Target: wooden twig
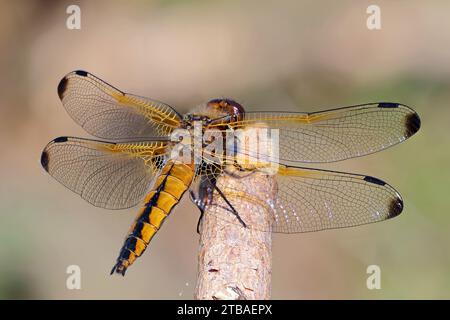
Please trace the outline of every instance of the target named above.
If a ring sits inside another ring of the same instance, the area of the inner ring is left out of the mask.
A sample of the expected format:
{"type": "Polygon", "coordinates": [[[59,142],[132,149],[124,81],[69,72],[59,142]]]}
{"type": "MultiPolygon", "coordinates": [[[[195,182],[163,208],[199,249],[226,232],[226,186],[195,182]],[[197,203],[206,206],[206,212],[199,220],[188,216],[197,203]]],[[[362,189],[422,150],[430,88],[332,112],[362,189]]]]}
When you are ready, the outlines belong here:
{"type": "Polygon", "coordinates": [[[227,204],[217,195],[213,196],[215,205],[207,206],[200,231],[200,243],[198,265],[198,281],[195,295],[195,299],[230,299],[234,300],[245,299],[270,299],[271,287],[271,232],[258,231],[262,229],[267,230],[272,221],[273,214],[266,200],[273,201],[276,193],[276,184],[272,176],[259,172],[250,173],[244,172],[245,177],[237,178],[225,174],[218,179],[217,186],[232,199],[235,194],[233,205],[240,216],[251,228],[245,228],[235,220],[231,223],[233,216],[227,209],[227,204]]]}

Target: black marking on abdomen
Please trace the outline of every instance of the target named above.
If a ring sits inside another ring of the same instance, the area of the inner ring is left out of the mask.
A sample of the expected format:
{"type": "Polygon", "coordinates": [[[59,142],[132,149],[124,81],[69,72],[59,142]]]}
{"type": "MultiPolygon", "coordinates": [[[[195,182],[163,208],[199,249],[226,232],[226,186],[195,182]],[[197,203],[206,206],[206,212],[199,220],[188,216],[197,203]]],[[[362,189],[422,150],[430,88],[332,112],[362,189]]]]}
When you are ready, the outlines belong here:
{"type": "Polygon", "coordinates": [[[370,176],[366,176],[364,177],[364,181],[365,181],[376,184],[382,186],[384,186],[386,183],[383,181],[377,178],[370,176]]]}
{"type": "Polygon", "coordinates": [[[134,225],[133,231],[131,235],[131,236],[135,237],[139,237],[141,236],[141,232],[143,229],[145,225],[144,222],[149,222],[138,219],[136,222],[135,227],[134,225]]]}
{"type": "MultiPolygon", "coordinates": [[[[135,251],[137,242],[139,238],[133,235],[129,235],[126,240],[124,246],[124,247],[129,249],[131,251],[136,253],[135,251]]],[[[139,256],[143,254],[142,253],[144,253],[145,249],[144,249],[139,256]]]]}
{"type": "Polygon", "coordinates": [[[380,103],[378,105],[379,108],[396,108],[400,105],[398,103],[384,102],[380,103]]]}
{"type": "MultiPolygon", "coordinates": [[[[152,207],[156,206],[159,197],[164,188],[172,169],[175,164],[173,163],[170,169],[152,197],[145,205],[144,210],[136,221],[135,225],[132,232],[127,237],[123,245],[116,263],[112,269],[111,274],[112,274],[116,271],[124,276],[128,266],[126,268],[122,263],[122,261],[128,261],[131,253],[135,254],[136,244],[139,238],[143,241],[140,237],[141,236],[140,232],[143,228],[144,222],[149,223],[149,216],[151,212],[152,207]]],[[[146,247],[145,247],[141,254],[145,251],[146,247]]]]}
{"type": "Polygon", "coordinates": [[[412,113],[407,116],[405,120],[405,134],[406,138],[411,136],[413,135],[420,129],[421,125],[421,121],[417,113],[412,113]]]}
{"type": "Polygon", "coordinates": [[[136,243],[136,237],[140,237],[140,232],[144,226],[143,223],[150,223],[149,218],[152,208],[156,206],[159,197],[163,189],[169,175],[170,171],[157,189],[155,193],[151,199],[145,204],[145,207],[139,218],[137,220],[132,232],[129,236],[125,242],[124,247],[126,247],[132,251],[134,251],[136,243]]]}
{"type": "Polygon", "coordinates": [[[146,205],[146,209],[143,211],[146,212],[149,210],[151,210],[151,207],[156,206],[158,200],[161,193],[161,191],[163,191],[167,182],[167,180],[175,163],[173,163],[171,167],[168,171],[165,177],[161,183],[156,190],[155,194],[153,196],[148,202],[146,205]]]}

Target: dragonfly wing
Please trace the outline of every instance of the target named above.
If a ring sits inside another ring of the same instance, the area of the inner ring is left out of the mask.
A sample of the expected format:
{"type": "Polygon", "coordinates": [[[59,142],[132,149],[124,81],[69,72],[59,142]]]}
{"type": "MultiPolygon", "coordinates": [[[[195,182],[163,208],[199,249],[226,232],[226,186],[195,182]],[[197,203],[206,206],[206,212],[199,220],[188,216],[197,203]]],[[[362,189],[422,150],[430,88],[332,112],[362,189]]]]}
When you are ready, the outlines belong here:
{"type": "Polygon", "coordinates": [[[163,141],[156,141],[120,144],[70,137],[60,137],[50,142],[43,151],[41,157],[41,164],[48,173],[62,184],[79,195],[88,202],[96,206],[109,209],[123,209],[136,205],[145,195],[151,184],[153,179],[166,160],[167,142],[163,141]]]}
{"type": "MultiPolygon", "coordinates": [[[[273,200],[265,194],[256,200],[253,195],[249,195],[246,189],[252,190],[258,186],[244,186],[240,183],[231,183],[220,186],[230,204],[234,207],[243,207],[239,204],[244,198],[251,202],[256,201],[272,215],[272,224],[266,228],[257,227],[258,230],[282,233],[298,233],[356,226],[380,221],[395,217],[400,214],[403,208],[403,202],[399,193],[388,184],[376,178],[368,176],[298,167],[280,166],[277,174],[272,176],[276,184],[277,191],[273,200]]],[[[239,223],[233,214],[223,214],[223,210],[219,211],[211,210],[209,212],[221,212],[220,217],[238,225],[239,223]]],[[[214,201],[211,205],[226,207],[226,203],[215,193],[213,197],[214,201]]],[[[247,222],[248,227],[253,228],[253,226],[247,222]]]]}
{"type": "Polygon", "coordinates": [[[305,232],[348,227],[376,222],[392,218],[400,214],[403,209],[403,201],[400,195],[393,187],[379,179],[369,176],[296,167],[282,167],[276,177],[278,188],[277,199],[273,205],[275,216],[274,231],[285,233],[305,232]]]}
{"type": "MultiPolygon", "coordinates": [[[[269,154],[252,154],[253,150],[240,150],[250,156],[258,156],[267,160],[274,161],[317,163],[332,162],[365,155],[379,151],[399,143],[416,133],[420,127],[420,119],[416,112],[407,106],[395,103],[372,103],[362,105],[340,108],[313,113],[279,112],[246,112],[243,120],[232,122],[228,125],[235,129],[257,126],[275,130],[278,134],[278,154],[275,159],[269,154]]],[[[222,125],[217,120],[215,126],[222,125]]]]}
{"type": "Polygon", "coordinates": [[[60,82],[58,86],[58,94],[65,108],[71,117],[89,133],[102,139],[115,140],[139,140],[151,137],[166,137],[179,125],[180,117],[178,113],[167,104],[154,100],[125,93],[103,81],[95,76],[85,71],[75,71],[66,75],[60,82]]]}

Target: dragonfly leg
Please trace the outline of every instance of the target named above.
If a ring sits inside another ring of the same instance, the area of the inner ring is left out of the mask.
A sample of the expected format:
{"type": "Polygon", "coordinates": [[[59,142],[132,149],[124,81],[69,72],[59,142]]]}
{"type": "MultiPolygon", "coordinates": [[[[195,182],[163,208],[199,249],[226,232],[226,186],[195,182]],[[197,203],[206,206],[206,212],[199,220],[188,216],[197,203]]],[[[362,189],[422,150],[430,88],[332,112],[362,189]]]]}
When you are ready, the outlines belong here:
{"type": "Polygon", "coordinates": [[[199,197],[196,196],[192,190],[189,190],[190,196],[191,199],[200,211],[200,216],[197,224],[197,228],[196,229],[198,234],[200,234],[200,224],[203,218],[204,214],[205,205],[203,201],[201,201],[199,197]]]}
{"type": "Polygon", "coordinates": [[[201,210],[201,212],[200,216],[198,220],[197,227],[197,233],[200,234],[200,225],[202,221],[204,214],[204,210],[201,210]]]}
{"type": "Polygon", "coordinates": [[[238,213],[232,205],[228,200],[221,190],[218,188],[216,184],[214,184],[214,187],[227,204],[231,210],[231,212],[235,215],[238,220],[243,226],[243,227],[247,228],[247,226],[245,222],[242,219],[238,213]]]}
{"type": "Polygon", "coordinates": [[[199,209],[201,213],[197,225],[197,233],[200,233],[200,225],[202,220],[204,216],[205,209],[207,205],[212,203],[213,199],[213,190],[215,189],[224,200],[227,206],[224,209],[231,212],[246,229],[247,226],[238,213],[226,197],[224,193],[220,190],[216,184],[216,179],[208,179],[206,178],[201,181],[198,191],[198,194],[196,194],[191,190],[189,190],[191,200],[194,202],[199,209]]]}

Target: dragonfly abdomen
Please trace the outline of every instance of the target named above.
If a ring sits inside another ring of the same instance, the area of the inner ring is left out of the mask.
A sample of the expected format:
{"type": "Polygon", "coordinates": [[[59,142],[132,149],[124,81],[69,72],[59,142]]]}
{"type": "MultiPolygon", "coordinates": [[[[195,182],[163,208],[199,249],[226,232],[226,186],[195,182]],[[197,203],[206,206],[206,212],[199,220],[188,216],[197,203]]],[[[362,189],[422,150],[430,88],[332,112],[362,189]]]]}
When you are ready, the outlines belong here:
{"type": "Polygon", "coordinates": [[[127,269],[138,257],[142,255],[149,243],[161,226],[174,207],[177,205],[184,193],[189,187],[192,181],[194,173],[194,167],[188,164],[177,162],[170,160],[163,168],[160,174],[156,180],[153,188],[145,198],[144,205],[130,230],[123,245],[116,263],[110,274],[116,272],[124,275],[127,269]]]}

